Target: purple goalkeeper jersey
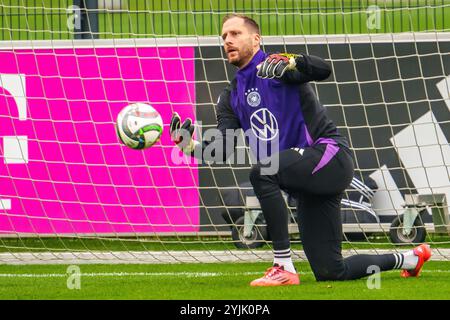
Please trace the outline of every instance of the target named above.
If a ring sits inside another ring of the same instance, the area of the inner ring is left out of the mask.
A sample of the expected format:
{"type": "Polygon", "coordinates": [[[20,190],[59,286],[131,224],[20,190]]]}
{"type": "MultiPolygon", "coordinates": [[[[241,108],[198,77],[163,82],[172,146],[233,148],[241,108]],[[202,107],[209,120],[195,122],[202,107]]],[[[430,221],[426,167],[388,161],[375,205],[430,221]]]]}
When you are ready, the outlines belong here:
{"type": "Polygon", "coordinates": [[[231,92],[231,107],[238,118],[242,128],[246,134],[247,141],[254,154],[260,159],[279,151],[295,147],[302,148],[312,145],[312,141],[308,133],[301,108],[300,96],[297,84],[286,84],[278,79],[262,79],[257,77],[256,66],[265,60],[267,54],[260,50],[246,67],[237,71],[236,78],[236,89],[231,92]]]}
{"type": "MultiPolygon", "coordinates": [[[[277,152],[292,148],[300,149],[318,144],[327,144],[326,149],[322,158],[315,171],[326,165],[337,152],[340,146],[348,148],[347,139],[339,134],[336,127],[326,114],[326,110],[318,100],[314,91],[308,82],[311,81],[322,80],[329,76],[331,70],[323,59],[314,56],[302,55],[298,61],[296,70],[286,72],[281,79],[262,79],[257,77],[257,65],[264,61],[268,55],[260,49],[245,67],[237,71],[236,76],[220,95],[216,108],[217,114],[218,128],[222,133],[222,137],[215,138],[215,144],[223,144],[225,149],[227,142],[227,129],[235,129],[242,128],[245,132],[247,141],[253,153],[259,161],[277,152]]],[[[230,154],[223,153],[223,159],[228,158],[230,154]]],[[[204,148],[210,143],[204,142],[204,148]]]]}

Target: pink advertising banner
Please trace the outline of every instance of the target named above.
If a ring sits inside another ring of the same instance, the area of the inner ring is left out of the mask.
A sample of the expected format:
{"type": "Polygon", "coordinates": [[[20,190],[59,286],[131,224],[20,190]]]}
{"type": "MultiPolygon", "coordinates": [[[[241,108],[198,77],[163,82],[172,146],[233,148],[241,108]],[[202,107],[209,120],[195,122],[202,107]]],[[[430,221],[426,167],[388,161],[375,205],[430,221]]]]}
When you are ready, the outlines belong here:
{"type": "Polygon", "coordinates": [[[172,111],[176,111],[183,117],[195,118],[194,49],[190,47],[170,47],[106,48],[17,49],[0,51],[0,142],[0,216],[0,234],[26,233],[41,234],[107,234],[169,232],[198,232],[199,214],[198,172],[196,164],[178,165],[171,160],[173,147],[168,131],[172,111]],[[121,144],[117,137],[114,124],[118,113],[124,106],[135,102],[150,103],[161,115],[165,125],[161,141],[147,150],[133,150],[121,144]]]}

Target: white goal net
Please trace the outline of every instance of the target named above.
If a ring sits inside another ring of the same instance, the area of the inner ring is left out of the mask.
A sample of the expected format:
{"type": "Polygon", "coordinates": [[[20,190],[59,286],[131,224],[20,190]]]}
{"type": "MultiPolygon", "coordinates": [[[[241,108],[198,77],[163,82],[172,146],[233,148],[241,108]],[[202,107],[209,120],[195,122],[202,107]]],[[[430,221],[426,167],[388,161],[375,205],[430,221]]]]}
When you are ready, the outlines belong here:
{"type": "MultiPolygon", "coordinates": [[[[197,139],[216,124],[215,106],[219,94],[233,78],[236,70],[226,62],[219,37],[221,18],[227,13],[239,11],[250,15],[260,23],[263,34],[263,49],[268,52],[291,52],[317,55],[327,60],[334,70],[329,79],[312,85],[340,132],[348,138],[355,160],[355,176],[342,201],[344,254],[401,250],[416,243],[427,242],[436,248],[435,259],[450,259],[450,179],[450,24],[443,18],[450,10],[448,1],[416,1],[416,5],[407,7],[373,3],[351,7],[344,1],[266,1],[223,1],[168,1],[141,1],[0,1],[0,263],[158,263],[181,262],[262,261],[271,259],[270,240],[261,211],[247,177],[252,164],[242,138],[238,147],[245,155],[241,163],[211,164],[198,162],[181,155],[169,138],[169,124],[173,111],[195,120],[199,128],[197,139]],[[164,131],[160,141],[149,149],[133,150],[121,144],[116,134],[115,123],[119,110],[136,101],[151,104],[163,117],[164,131]]],[[[295,199],[285,196],[292,213],[289,222],[294,255],[304,260],[296,222],[295,199]]]]}

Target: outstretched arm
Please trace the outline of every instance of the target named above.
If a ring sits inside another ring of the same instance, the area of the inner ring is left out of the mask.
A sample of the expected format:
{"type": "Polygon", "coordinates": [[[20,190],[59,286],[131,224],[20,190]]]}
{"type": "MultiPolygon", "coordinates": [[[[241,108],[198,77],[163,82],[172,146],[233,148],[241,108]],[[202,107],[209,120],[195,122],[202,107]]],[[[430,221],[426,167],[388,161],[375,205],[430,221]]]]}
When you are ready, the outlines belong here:
{"type": "Polygon", "coordinates": [[[216,110],[217,114],[217,131],[212,141],[204,141],[200,142],[193,139],[194,125],[190,119],[186,119],[182,125],[178,113],[174,113],[171,122],[171,134],[173,142],[186,154],[207,161],[221,161],[225,162],[231,155],[234,151],[237,143],[237,137],[234,133],[235,130],[240,128],[240,124],[229,103],[230,95],[229,87],[220,95],[216,110]]]}
{"type": "Polygon", "coordinates": [[[301,54],[290,54],[283,53],[279,54],[275,54],[269,55],[263,63],[258,66],[257,76],[263,78],[279,78],[284,81],[290,83],[302,84],[311,81],[319,81],[327,79],[331,73],[331,67],[325,60],[317,56],[301,54]]]}

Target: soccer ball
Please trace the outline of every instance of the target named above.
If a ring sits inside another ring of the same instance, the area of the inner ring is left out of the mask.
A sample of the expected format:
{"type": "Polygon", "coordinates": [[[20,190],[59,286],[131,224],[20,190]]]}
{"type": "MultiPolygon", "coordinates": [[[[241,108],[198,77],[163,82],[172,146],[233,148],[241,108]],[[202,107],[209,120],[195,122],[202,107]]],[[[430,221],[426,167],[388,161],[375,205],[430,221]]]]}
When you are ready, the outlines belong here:
{"type": "Polygon", "coordinates": [[[159,113],[150,105],[142,103],[134,103],[123,108],[118,115],[116,125],[117,133],[121,141],[127,146],[134,149],[143,149],[148,148],[155,144],[160,138],[163,131],[163,122],[159,113]]]}

